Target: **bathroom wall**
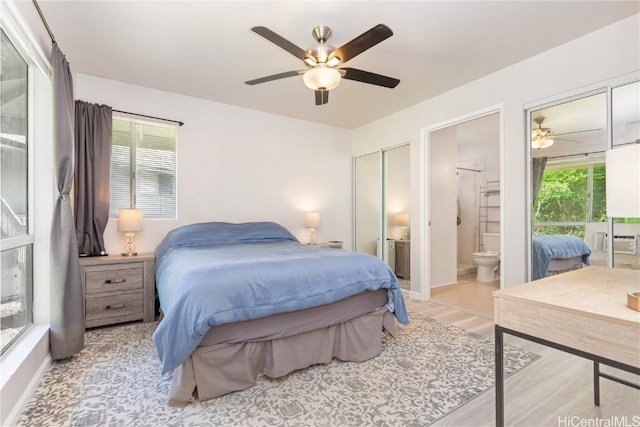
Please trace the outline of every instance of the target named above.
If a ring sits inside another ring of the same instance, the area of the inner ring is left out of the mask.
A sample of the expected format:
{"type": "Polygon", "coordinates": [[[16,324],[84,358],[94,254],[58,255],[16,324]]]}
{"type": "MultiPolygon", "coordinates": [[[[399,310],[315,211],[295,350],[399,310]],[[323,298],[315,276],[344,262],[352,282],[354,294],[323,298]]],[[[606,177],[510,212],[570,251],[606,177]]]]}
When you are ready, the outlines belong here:
{"type": "MultiPolygon", "coordinates": [[[[485,175],[485,158],[457,161],[457,188],[458,206],[460,222],[457,227],[457,262],[458,268],[467,268],[473,266],[472,257],[472,253],[479,251],[479,196],[480,186],[486,182],[485,175]]],[[[458,152],[458,157],[465,153],[458,152]]]]}
{"type": "Polygon", "coordinates": [[[472,252],[480,250],[480,234],[485,231],[500,233],[500,208],[481,208],[482,205],[499,206],[500,202],[499,192],[488,196],[479,193],[481,187],[493,182],[495,188],[499,188],[500,176],[500,148],[499,144],[500,122],[499,112],[485,116],[456,125],[456,135],[458,167],[462,167],[483,171],[479,173],[468,171],[458,170],[458,198],[461,208],[462,223],[457,230],[457,257],[458,265],[472,265],[472,252]]]}

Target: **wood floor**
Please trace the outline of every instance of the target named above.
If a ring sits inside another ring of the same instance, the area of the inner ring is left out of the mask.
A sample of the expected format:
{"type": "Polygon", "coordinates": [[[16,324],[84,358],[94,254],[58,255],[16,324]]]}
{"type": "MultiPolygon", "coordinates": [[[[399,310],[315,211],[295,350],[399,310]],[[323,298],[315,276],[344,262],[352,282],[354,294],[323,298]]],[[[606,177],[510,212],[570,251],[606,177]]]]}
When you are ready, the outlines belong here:
{"type": "Polygon", "coordinates": [[[454,308],[458,308],[476,315],[489,319],[493,319],[493,292],[500,288],[500,279],[490,282],[480,282],[476,281],[476,273],[472,273],[458,276],[456,284],[438,287],[431,289],[431,300],[454,308]]]}
{"type": "MultiPolygon", "coordinates": [[[[640,391],[606,379],[601,379],[601,406],[593,405],[593,364],[588,360],[505,334],[505,344],[513,345],[541,356],[538,360],[505,380],[505,425],[510,426],[555,426],[562,427],[585,426],[640,426],[640,391]]],[[[405,298],[407,309],[481,335],[494,337],[493,320],[434,301],[425,302],[405,298]]],[[[438,426],[495,426],[495,388],[487,391],[434,424],[438,426]]],[[[639,377],[602,366],[602,370],[638,384],[639,377]]]]}

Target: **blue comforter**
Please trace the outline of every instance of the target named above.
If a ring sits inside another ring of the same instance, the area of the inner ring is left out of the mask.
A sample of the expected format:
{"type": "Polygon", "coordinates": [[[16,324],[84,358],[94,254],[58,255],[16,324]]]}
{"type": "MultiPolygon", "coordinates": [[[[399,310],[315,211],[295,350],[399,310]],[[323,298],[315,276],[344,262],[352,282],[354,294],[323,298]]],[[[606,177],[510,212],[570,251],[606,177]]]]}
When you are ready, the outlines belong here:
{"type": "Polygon", "coordinates": [[[388,289],[389,301],[387,305],[401,323],[408,323],[408,317],[396,276],[385,263],[373,256],[334,249],[304,245],[280,225],[271,222],[236,224],[214,222],[185,226],[170,232],[156,250],[156,284],[164,317],[152,337],[161,359],[163,373],[173,370],[189,356],[212,326],[263,317],[278,313],[294,311],[331,303],[368,290],[388,289]]]}
{"type": "Polygon", "coordinates": [[[551,259],[564,259],[581,256],[584,264],[589,266],[589,258],[592,251],[581,238],[575,236],[565,235],[537,235],[533,237],[532,281],[546,277],[551,259]]]}

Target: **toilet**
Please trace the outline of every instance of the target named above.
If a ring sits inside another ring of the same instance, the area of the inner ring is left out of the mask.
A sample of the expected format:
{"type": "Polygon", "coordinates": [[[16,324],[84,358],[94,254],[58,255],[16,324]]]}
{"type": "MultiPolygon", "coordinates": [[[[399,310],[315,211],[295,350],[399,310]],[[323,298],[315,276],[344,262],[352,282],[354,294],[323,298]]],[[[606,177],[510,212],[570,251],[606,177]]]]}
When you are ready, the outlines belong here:
{"type": "Polygon", "coordinates": [[[473,264],[477,266],[477,281],[486,282],[497,280],[500,258],[500,233],[483,233],[481,236],[482,247],[484,248],[484,252],[476,252],[472,253],[473,264]]]}

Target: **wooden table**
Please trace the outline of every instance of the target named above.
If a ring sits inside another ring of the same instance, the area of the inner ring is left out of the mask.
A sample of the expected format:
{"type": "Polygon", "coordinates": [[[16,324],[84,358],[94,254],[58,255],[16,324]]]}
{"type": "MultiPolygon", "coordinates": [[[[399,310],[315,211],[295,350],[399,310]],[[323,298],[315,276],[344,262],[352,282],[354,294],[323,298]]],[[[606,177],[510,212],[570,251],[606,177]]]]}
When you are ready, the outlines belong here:
{"type": "Polygon", "coordinates": [[[627,307],[627,293],[640,291],[640,271],[592,266],[494,292],[495,351],[496,375],[496,426],[504,426],[504,381],[503,358],[503,334],[506,333],[589,359],[594,362],[594,403],[599,406],[599,378],[604,377],[639,389],[636,384],[600,372],[599,363],[640,375],[640,313],[627,307]]]}

